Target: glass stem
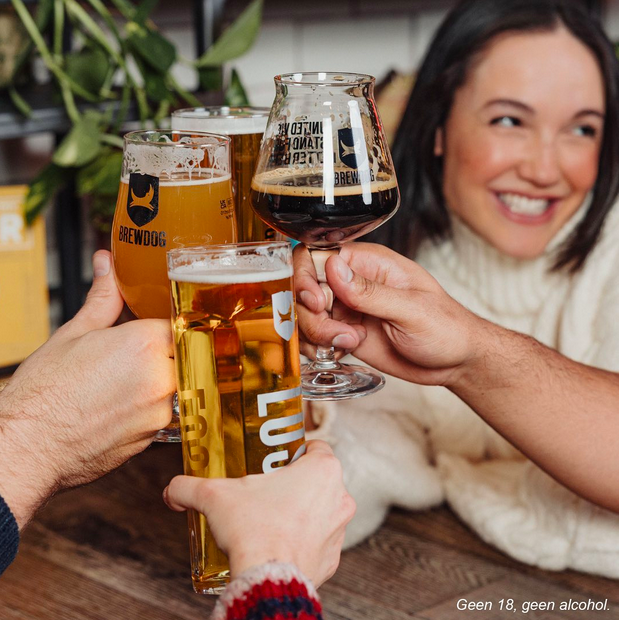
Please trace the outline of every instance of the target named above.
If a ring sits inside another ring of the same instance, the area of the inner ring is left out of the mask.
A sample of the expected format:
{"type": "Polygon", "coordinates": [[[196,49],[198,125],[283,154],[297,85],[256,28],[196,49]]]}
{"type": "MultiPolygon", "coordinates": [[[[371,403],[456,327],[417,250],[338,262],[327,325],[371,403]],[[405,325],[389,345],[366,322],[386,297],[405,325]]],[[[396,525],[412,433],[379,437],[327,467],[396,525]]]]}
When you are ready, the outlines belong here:
{"type": "MultiPolygon", "coordinates": [[[[325,267],[328,257],[339,254],[339,248],[324,250],[313,248],[308,248],[316,271],[317,278],[326,300],[326,312],[331,319],[334,299],[333,291],[328,285],[326,276],[325,267]]],[[[336,371],[342,367],[335,357],[335,349],[333,346],[329,347],[317,346],[316,354],[316,358],[310,365],[312,369],[326,371],[336,371]]]]}

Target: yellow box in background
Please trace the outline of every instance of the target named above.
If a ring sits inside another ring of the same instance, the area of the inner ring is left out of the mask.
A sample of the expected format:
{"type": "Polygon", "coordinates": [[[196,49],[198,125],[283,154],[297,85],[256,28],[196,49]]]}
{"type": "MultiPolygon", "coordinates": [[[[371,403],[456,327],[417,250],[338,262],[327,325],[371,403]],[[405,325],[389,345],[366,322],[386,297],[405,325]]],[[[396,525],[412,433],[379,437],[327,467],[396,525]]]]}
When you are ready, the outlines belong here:
{"type": "Polygon", "coordinates": [[[28,229],[22,211],[22,207],[28,186],[0,186],[0,368],[18,364],[49,338],[49,304],[46,271],[45,229],[42,218],[38,218],[34,225],[28,229]]]}

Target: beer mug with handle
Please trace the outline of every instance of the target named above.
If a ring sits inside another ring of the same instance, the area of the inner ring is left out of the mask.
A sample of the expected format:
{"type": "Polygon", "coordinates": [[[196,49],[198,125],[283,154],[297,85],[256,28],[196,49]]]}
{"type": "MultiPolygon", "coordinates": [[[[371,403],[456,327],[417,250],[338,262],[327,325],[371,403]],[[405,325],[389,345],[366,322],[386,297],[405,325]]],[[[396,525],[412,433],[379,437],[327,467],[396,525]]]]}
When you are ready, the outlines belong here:
{"type": "MultiPolygon", "coordinates": [[[[132,132],[125,135],[121,178],[112,231],[112,250],[115,276],[124,300],[137,318],[170,318],[170,299],[166,260],[166,252],[172,248],[215,243],[235,242],[236,230],[231,183],[229,137],[204,133],[154,130],[132,132]]],[[[180,441],[177,404],[171,425],[157,434],[156,441],[180,441]]]]}
{"type": "MultiPolygon", "coordinates": [[[[278,231],[305,244],[310,250],[319,279],[328,299],[333,297],[324,274],[324,265],[329,255],[337,251],[341,244],[368,233],[389,219],[398,209],[400,197],[393,164],[373,96],[374,77],[362,74],[317,72],[280,75],[275,78],[276,94],[262,144],[252,185],[252,204],[260,217],[278,231]]],[[[315,360],[302,369],[303,396],[310,400],[335,400],[363,396],[379,390],[384,384],[384,376],[368,367],[341,364],[336,360],[334,348],[318,347],[315,360]]]]}
{"type": "MultiPolygon", "coordinates": [[[[300,362],[292,279],[292,255],[290,245],[284,242],[262,242],[178,249],[168,253],[168,273],[172,293],[175,360],[179,396],[184,474],[201,477],[232,477],[271,472],[297,459],[305,451],[303,414],[301,409],[300,362]]],[[[217,547],[203,515],[191,510],[188,516],[193,585],[197,593],[215,594],[221,591],[229,579],[228,559],[217,547]]]]}

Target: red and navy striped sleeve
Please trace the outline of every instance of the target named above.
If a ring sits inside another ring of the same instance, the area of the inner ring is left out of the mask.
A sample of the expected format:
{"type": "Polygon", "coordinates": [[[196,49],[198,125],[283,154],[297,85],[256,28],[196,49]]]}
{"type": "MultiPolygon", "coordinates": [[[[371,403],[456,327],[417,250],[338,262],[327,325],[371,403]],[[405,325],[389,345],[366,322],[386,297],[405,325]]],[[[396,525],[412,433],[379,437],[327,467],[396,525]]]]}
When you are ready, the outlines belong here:
{"type": "Polygon", "coordinates": [[[251,568],[233,580],[218,601],[210,620],[323,620],[321,604],[313,584],[294,565],[274,562],[251,568]]]}

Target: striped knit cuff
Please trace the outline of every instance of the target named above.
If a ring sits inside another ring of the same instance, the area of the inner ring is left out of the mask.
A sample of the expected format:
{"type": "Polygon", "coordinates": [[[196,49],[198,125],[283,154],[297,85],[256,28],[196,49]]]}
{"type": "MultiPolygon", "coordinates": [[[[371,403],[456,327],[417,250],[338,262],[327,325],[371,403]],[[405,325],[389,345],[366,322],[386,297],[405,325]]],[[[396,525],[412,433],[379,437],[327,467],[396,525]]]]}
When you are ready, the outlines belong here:
{"type": "Polygon", "coordinates": [[[4,571],[14,560],[17,553],[19,542],[19,531],[17,523],[9,507],[0,495],[0,576],[4,571]]]}
{"type": "Polygon", "coordinates": [[[259,620],[268,620],[274,618],[281,620],[313,619],[322,620],[322,610],[316,590],[310,580],[305,577],[294,564],[272,562],[250,568],[231,581],[217,603],[210,620],[244,620],[248,618],[259,620]]]}

